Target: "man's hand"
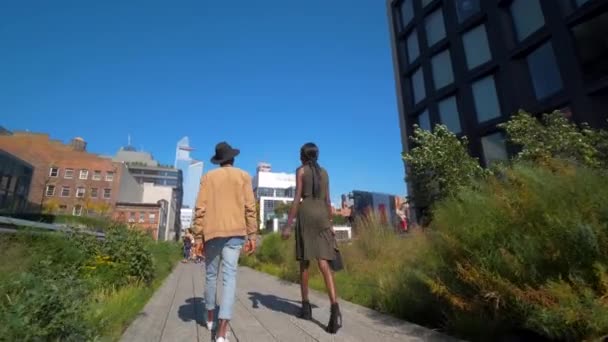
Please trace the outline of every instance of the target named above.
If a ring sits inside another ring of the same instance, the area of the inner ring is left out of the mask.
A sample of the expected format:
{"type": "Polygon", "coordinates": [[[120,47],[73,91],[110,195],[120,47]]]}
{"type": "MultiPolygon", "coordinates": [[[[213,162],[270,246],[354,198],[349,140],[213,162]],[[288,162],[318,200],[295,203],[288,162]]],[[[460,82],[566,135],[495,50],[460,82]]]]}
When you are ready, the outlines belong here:
{"type": "Polygon", "coordinates": [[[255,237],[251,238],[250,238],[245,242],[244,251],[247,255],[250,255],[254,253],[256,249],[256,244],[255,237]]]}

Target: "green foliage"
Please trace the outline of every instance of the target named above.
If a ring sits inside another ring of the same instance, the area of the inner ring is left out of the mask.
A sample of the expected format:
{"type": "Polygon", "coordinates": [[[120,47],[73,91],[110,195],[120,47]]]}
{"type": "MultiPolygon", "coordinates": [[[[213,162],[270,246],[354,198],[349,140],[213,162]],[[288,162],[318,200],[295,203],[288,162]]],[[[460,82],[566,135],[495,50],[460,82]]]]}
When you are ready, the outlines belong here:
{"type": "Polygon", "coordinates": [[[66,272],[52,273],[45,268],[52,265],[47,259],[39,263],[37,272],[27,272],[19,274],[16,278],[0,283],[0,322],[0,339],[8,341],[30,341],[34,340],[57,341],[82,341],[89,340],[93,333],[90,325],[82,319],[86,310],[86,306],[82,304],[88,290],[83,282],[74,273],[66,272]]]}
{"type": "Polygon", "coordinates": [[[17,260],[0,264],[0,340],[15,341],[47,340],[76,341],[90,340],[100,336],[118,337],[127,323],[137,314],[163,278],[167,276],[180,256],[179,245],[172,243],[156,243],[139,232],[117,226],[110,229],[105,240],[100,240],[90,235],[81,234],[21,233],[12,235],[0,234],[0,260],[17,260]]]}
{"type": "Polygon", "coordinates": [[[348,222],[347,218],[341,215],[333,215],[333,222],[334,226],[343,226],[347,224],[348,222]]]}
{"type": "Polygon", "coordinates": [[[273,211],[275,216],[275,217],[280,218],[288,214],[291,208],[291,202],[287,202],[283,203],[284,202],[280,202],[275,204],[275,207],[273,211]]]}
{"type": "Polygon", "coordinates": [[[259,261],[269,263],[280,264],[284,262],[285,260],[283,253],[284,247],[284,242],[279,234],[269,234],[264,236],[263,241],[256,255],[259,261]]]}
{"type": "Polygon", "coordinates": [[[142,281],[145,283],[150,283],[154,276],[154,265],[152,257],[148,247],[152,240],[145,233],[119,226],[108,230],[102,248],[103,253],[109,257],[109,261],[125,265],[124,269],[127,273],[126,275],[137,281],[142,281]]]}
{"type": "Polygon", "coordinates": [[[482,179],[488,172],[481,167],[476,159],[471,157],[467,151],[468,142],[466,138],[459,139],[443,125],[436,125],[434,131],[430,132],[417,127],[411,140],[416,146],[408,153],[403,156],[410,170],[408,181],[414,185],[414,201],[418,207],[430,207],[439,200],[455,195],[464,188],[471,185],[475,181],[482,179]]]}
{"type": "Polygon", "coordinates": [[[608,294],[608,202],[608,184],[603,173],[580,167],[566,166],[556,172],[527,166],[517,166],[507,172],[503,179],[491,179],[480,191],[468,190],[438,206],[430,228],[435,264],[421,263],[419,280],[426,284],[431,293],[441,299],[450,327],[457,331],[465,331],[464,323],[488,334],[518,328],[529,329],[553,339],[577,340],[597,337],[608,332],[608,306],[605,299],[608,294]]]}
{"type": "Polygon", "coordinates": [[[541,121],[524,111],[519,111],[510,121],[499,126],[505,129],[511,142],[523,148],[515,159],[533,162],[540,165],[545,165],[556,159],[569,160],[594,168],[599,167],[606,168],[608,164],[608,132],[595,130],[584,124],[579,127],[564,117],[562,113],[558,111],[542,115],[541,121]]]}

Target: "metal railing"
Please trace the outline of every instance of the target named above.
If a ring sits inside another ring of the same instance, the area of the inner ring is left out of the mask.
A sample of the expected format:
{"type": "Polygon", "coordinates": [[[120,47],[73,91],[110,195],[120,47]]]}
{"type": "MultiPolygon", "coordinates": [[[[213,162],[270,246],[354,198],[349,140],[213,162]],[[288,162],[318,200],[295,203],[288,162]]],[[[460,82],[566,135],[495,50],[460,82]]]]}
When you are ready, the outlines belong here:
{"type": "Polygon", "coordinates": [[[77,232],[85,234],[93,235],[99,238],[104,238],[105,234],[103,233],[79,229],[75,229],[65,224],[53,224],[31,221],[20,219],[0,216],[0,233],[15,233],[26,228],[50,232],[61,232],[68,233],[77,232]]]}

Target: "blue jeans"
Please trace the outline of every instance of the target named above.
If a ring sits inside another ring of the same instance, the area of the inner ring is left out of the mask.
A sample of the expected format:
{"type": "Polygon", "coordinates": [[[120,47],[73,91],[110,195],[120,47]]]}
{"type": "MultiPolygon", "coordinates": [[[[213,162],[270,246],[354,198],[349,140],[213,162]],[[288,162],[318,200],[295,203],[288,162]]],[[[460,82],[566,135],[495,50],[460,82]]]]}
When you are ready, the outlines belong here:
{"type": "Polygon", "coordinates": [[[205,291],[205,301],[207,310],[215,310],[216,306],[217,282],[217,278],[221,259],[222,268],[223,288],[218,319],[226,320],[230,320],[232,316],[232,312],[236,291],[236,280],[239,256],[245,241],[245,237],[232,237],[228,238],[215,238],[205,243],[206,280],[205,291]]]}

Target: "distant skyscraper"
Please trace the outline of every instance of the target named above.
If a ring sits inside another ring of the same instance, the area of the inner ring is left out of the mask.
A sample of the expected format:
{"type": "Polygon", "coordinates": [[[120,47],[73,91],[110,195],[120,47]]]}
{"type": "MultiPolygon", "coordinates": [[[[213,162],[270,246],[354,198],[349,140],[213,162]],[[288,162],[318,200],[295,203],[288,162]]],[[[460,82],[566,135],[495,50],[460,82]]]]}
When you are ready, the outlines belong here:
{"type": "Polygon", "coordinates": [[[203,173],[203,162],[192,159],[189,153],[194,150],[189,144],[189,137],[183,137],[177,144],[176,151],[175,168],[182,170],[183,178],[183,208],[194,208],[198,191],[199,184],[203,173]]]}

